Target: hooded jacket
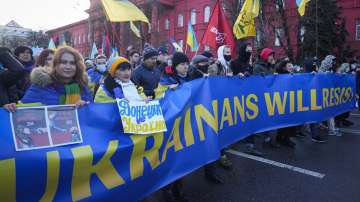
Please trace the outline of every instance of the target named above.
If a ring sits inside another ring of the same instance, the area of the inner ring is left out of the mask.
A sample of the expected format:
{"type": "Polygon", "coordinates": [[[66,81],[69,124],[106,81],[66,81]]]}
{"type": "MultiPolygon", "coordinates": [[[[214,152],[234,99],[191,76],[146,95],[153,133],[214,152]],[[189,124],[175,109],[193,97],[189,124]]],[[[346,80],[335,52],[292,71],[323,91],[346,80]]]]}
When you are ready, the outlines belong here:
{"type": "Polygon", "coordinates": [[[224,45],[222,46],[220,46],[217,51],[218,61],[219,61],[221,66],[220,71],[221,74],[224,74],[232,72],[230,66],[231,61],[226,61],[224,57],[224,50],[226,46],[224,45]]]}
{"type": "Polygon", "coordinates": [[[332,68],[334,68],[333,66],[333,62],[336,58],[336,57],[332,55],[329,55],[325,57],[325,58],[321,63],[321,65],[319,69],[319,72],[327,72],[335,70],[332,68]]]}
{"type": "Polygon", "coordinates": [[[246,75],[251,75],[253,72],[253,70],[250,64],[249,63],[251,55],[251,53],[246,51],[246,47],[250,44],[246,42],[247,43],[242,43],[239,47],[238,53],[238,57],[235,60],[231,61],[230,66],[233,73],[235,75],[242,73],[246,75]]]}
{"type": "MultiPolygon", "coordinates": [[[[51,77],[50,73],[51,69],[47,67],[38,67],[33,70],[30,76],[31,82],[31,86],[26,92],[24,96],[20,101],[25,104],[32,103],[40,103],[43,105],[60,105],[60,98],[65,95],[65,90],[64,85],[54,81],[51,77]]],[[[86,87],[81,90],[81,99],[84,101],[93,102],[90,90],[86,87]]]]}
{"type": "Polygon", "coordinates": [[[25,75],[25,71],[22,65],[11,53],[11,51],[5,48],[0,48],[0,63],[5,67],[0,69],[0,107],[6,104],[8,104],[12,102],[17,102],[17,90],[15,84],[17,84],[17,81],[22,79],[25,75]]]}

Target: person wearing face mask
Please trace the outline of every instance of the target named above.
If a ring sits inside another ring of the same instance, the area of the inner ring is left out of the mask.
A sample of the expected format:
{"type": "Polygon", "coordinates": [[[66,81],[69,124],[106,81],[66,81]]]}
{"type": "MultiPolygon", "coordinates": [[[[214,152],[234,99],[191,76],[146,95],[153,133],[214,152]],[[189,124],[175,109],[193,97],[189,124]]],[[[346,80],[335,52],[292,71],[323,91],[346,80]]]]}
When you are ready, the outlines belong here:
{"type": "Polygon", "coordinates": [[[253,72],[252,65],[251,67],[250,61],[252,53],[252,46],[250,45],[251,44],[246,42],[241,44],[240,45],[238,49],[238,56],[235,60],[231,61],[230,66],[232,71],[234,75],[244,76],[248,76],[252,74],[253,72]]]}
{"type": "MultiPolygon", "coordinates": [[[[245,76],[249,76],[253,73],[253,69],[250,63],[252,52],[252,47],[250,43],[244,42],[239,45],[238,52],[238,57],[234,60],[231,61],[230,66],[232,71],[234,75],[238,75],[242,77],[245,76]]],[[[246,144],[246,148],[245,153],[246,153],[257,156],[263,156],[264,154],[256,149],[255,146],[256,135],[251,135],[249,136],[243,140],[246,144]]]]}
{"type": "Polygon", "coordinates": [[[232,76],[233,74],[232,69],[231,71],[230,65],[232,57],[231,54],[231,50],[230,46],[224,45],[222,46],[220,46],[217,51],[218,58],[218,62],[219,70],[220,74],[223,75],[232,76]]]}
{"type": "Polygon", "coordinates": [[[208,76],[208,70],[209,62],[209,58],[206,57],[202,55],[197,55],[192,58],[192,64],[189,69],[189,78],[192,80],[204,77],[204,76],[208,76]]]}
{"type": "Polygon", "coordinates": [[[94,95],[95,95],[97,90],[102,82],[104,78],[107,74],[107,70],[106,63],[107,62],[106,57],[105,55],[98,55],[95,60],[95,67],[88,70],[89,82],[89,86],[94,95]]]}

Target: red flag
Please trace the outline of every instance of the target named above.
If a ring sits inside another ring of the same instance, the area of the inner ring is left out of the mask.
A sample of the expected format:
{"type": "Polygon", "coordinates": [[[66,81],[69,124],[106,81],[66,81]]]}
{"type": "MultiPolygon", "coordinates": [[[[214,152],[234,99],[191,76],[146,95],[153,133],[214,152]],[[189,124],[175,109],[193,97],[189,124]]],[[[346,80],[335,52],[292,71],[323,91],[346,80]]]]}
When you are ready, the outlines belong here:
{"type": "Polygon", "coordinates": [[[236,45],[233,34],[232,30],[223,11],[219,0],[217,0],[217,1],[211,15],[209,23],[201,41],[201,45],[207,45],[217,50],[219,46],[226,45],[231,46],[232,50],[235,50],[236,45]]]}

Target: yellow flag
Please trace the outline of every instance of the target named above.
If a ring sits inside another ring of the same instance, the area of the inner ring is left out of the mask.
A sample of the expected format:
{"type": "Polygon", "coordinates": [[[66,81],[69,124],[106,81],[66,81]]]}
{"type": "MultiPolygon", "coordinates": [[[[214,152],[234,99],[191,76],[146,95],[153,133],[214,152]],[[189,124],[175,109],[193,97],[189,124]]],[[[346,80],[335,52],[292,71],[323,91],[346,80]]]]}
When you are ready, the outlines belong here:
{"type": "Polygon", "coordinates": [[[141,38],[141,35],[139,30],[131,20],[130,22],[130,28],[135,35],[139,38],[141,38]]]}
{"type": "Polygon", "coordinates": [[[106,14],[107,19],[112,22],[119,22],[140,21],[148,23],[150,23],[148,19],[142,11],[132,3],[130,1],[126,0],[118,1],[120,0],[101,0],[104,9],[106,14]]]}
{"type": "Polygon", "coordinates": [[[244,38],[252,36],[256,36],[256,31],[254,22],[254,18],[258,16],[259,12],[259,0],[246,0],[244,3],[239,15],[233,27],[233,32],[235,37],[238,39],[244,38]]]}

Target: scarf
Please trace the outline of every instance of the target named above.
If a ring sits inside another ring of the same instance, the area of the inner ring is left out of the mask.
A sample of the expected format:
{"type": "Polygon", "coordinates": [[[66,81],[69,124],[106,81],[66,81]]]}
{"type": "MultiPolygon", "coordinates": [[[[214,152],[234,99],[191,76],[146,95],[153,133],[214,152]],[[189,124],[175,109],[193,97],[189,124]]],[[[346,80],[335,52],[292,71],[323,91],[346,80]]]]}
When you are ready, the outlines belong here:
{"type": "Polygon", "coordinates": [[[60,101],[59,99],[60,104],[74,104],[80,100],[81,100],[80,89],[80,88],[79,84],[75,83],[71,83],[73,84],[68,84],[64,85],[65,93],[64,95],[60,96],[60,101]]]}

